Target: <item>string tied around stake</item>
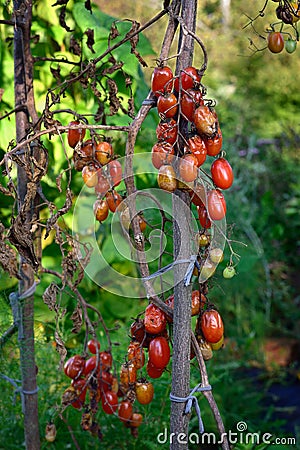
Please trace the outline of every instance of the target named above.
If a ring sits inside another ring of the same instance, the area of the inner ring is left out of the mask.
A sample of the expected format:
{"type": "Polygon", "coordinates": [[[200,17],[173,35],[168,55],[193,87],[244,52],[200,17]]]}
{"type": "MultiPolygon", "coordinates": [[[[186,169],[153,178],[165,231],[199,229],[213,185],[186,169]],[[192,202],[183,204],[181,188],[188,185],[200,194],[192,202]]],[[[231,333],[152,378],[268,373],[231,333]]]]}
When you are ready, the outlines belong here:
{"type": "Polygon", "coordinates": [[[15,387],[13,402],[14,406],[15,405],[16,399],[16,395],[19,394],[21,399],[22,411],[23,415],[25,412],[25,395],[32,395],[36,394],[39,390],[38,386],[35,390],[30,391],[22,389],[22,387],[18,386],[18,383],[22,383],[20,382],[22,381],[13,379],[3,374],[0,374],[0,376],[11,384],[15,387]]]}
{"type": "Polygon", "coordinates": [[[211,385],[201,386],[203,385],[199,384],[196,387],[191,390],[189,395],[186,397],[178,397],[174,395],[171,392],[170,396],[170,400],[179,403],[186,403],[185,407],[184,414],[188,414],[190,413],[193,405],[195,409],[198,417],[199,427],[199,432],[201,435],[204,431],[204,427],[201,415],[201,412],[197,397],[194,394],[197,392],[209,391],[213,389],[212,388],[211,385]]]}
{"type": "Polygon", "coordinates": [[[187,287],[190,283],[194,268],[195,264],[198,269],[199,265],[197,259],[197,255],[190,255],[192,256],[188,259],[178,259],[167,265],[159,269],[151,275],[144,277],[140,278],[144,281],[152,280],[153,279],[164,274],[165,273],[171,270],[175,265],[182,264],[189,264],[184,277],[184,283],[187,287]]]}
{"type": "Polygon", "coordinates": [[[23,328],[22,311],[22,306],[19,300],[23,300],[33,295],[36,289],[37,284],[38,283],[34,281],[32,285],[26,291],[21,294],[20,295],[17,291],[15,292],[10,293],[9,298],[13,316],[14,324],[18,329],[18,340],[20,340],[24,338],[23,328]]]}

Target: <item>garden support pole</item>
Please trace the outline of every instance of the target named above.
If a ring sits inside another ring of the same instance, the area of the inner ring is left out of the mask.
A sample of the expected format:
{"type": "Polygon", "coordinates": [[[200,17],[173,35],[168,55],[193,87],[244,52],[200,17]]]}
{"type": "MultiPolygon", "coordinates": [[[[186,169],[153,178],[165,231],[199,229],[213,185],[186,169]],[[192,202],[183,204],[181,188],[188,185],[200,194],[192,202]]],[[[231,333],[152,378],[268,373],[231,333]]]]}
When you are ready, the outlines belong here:
{"type": "MultiPolygon", "coordinates": [[[[184,285],[184,277],[188,264],[179,264],[174,266],[174,305],[173,328],[172,387],[171,392],[173,396],[185,398],[189,395],[190,389],[190,362],[191,332],[191,288],[184,285]]],[[[173,198],[174,238],[174,259],[189,259],[191,255],[190,240],[190,229],[191,217],[186,214],[186,210],[189,208],[190,202],[189,194],[185,191],[177,190],[173,198]],[[182,202],[186,204],[186,208],[182,208],[182,202]]],[[[175,450],[181,450],[188,449],[188,429],[189,415],[184,415],[185,402],[179,402],[171,401],[171,408],[170,431],[170,449],[175,450]]],[[[177,61],[177,74],[182,69],[192,64],[194,47],[193,39],[188,35],[184,35],[181,28],[178,47],[179,53],[177,61]]],[[[182,0],[181,13],[182,20],[187,28],[194,33],[195,29],[197,8],[197,0],[182,0]]],[[[182,132],[187,126],[186,121],[182,120],[179,125],[182,132]]]]}
{"type": "MultiPolygon", "coordinates": [[[[14,18],[15,22],[14,31],[14,63],[16,123],[16,138],[19,143],[26,135],[29,125],[29,118],[35,119],[29,110],[32,105],[33,92],[32,87],[33,81],[32,58],[28,58],[30,42],[30,37],[32,10],[32,1],[24,0],[14,0],[14,18]]],[[[22,319],[23,331],[19,335],[20,357],[22,385],[21,390],[21,397],[24,411],[24,424],[25,444],[27,450],[40,450],[40,442],[38,418],[38,401],[37,392],[36,369],[34,347],[34,297],[32,295],[22,300],[22,319]]],[[[30,264],[21,255],[20,260],[20,274],[21,280],[19,284],[19,290],[20,294],[32,286],[34,282],[34,272],[30,264]]],[[[27,195],[28,178],[24,168],[18,165],[18,184],[17,188],[18,196],[18,212],[21,208],[27,195]]],[[[30,225],[33,216],[27,213],[26,219],[30,225]]]]}

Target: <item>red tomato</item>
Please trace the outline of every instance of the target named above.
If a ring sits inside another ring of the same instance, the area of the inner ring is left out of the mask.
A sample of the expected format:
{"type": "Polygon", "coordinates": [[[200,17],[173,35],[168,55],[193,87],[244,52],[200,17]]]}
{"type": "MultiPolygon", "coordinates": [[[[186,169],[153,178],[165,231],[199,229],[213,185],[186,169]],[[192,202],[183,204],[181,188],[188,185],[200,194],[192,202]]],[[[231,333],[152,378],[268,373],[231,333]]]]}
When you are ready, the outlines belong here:
{"type": "Polygon", "coordinates": [[[166,317],[163,311],[159,309],[156,305],[150,303],[147,307],[145,311],[145,315],[144,322],[146,332],[152,334],[157,334],[162,332],[166,327],[166,317]]]}
{"type": "Polygon", "coordinates": [[[171,92],[173,87],[173,83],[172,81],[173,77],[173,73],[171,69],[169,67],[165,66],[166,67],[158,67],[154,68],[151,79],[151,88],[157,97],[166,92],[171,92]]]}
{"type": "Polygon", "coordinates": [[[101,373],[99,369],[98,376],[98,388],[100,395],[100,397],[103,392],[106,392],[110,390],[112,390],[113,379],[113,375],[109,372],[104,370],[103,369],[101,373]]]}
{"type": "Polygon", "coordinates": [[[168,120],[160,121],[156,129],[156,135],[158,140],[161,141],[166,142],[172,145],[173,144],[175,143],[178,135],[178,128],[177,123],[172,117],[168,120]]]}
{"type": "Polygon", "coordinates": [[[85,359],[80,355],[74,355],[67,360],[64,366],[64,372],[68,377],[72,379],[76,379],[80,377],[82,374],[84,370],[85,364],[85,359]]]}
{"type": "Polygon", "coordinates": [[[206,341],[210,343],[217,343],[222,337],[224,333],[224,327],[222,319],[218,311],[213,309],[204,311],[201,317],[201,330],[206,341]]]}
{"type": "Polygon", "coordinates": [[[204,105],[200,105],[195,111],[193,120],[199,135],[204,136],[210,138],[214,137],[217,131],[218,123],[215,113],[208,106],[204,105]]]}
{"type": "Polygon", "coordinates": [[[95,356],[93,356],[91,357],[85,361],[85,365],[83,373],[85,376],[91,373],[95,368],[97,364],[97,357],[95,356]]]}
{"type": "Polygon", "coordinates": [[[133,413],[133,414],[130,421],[130,427],[132,428],[136,428],[140,426],[142,424],[143,418],[142,414],[138,413],[133,413]]]}
{"type": "Polygon", "coordinates": [[[174,149],[170,143],[164,142],[157,142],[152,148],[152,163],[155,168],[158,169],[163,165],[165,164],[169,164],[173,161],[174,157],[174,149]]]}
{"type": "Polygon", "coordinates": [[[92,139],[89,139],[82,143],[82,147],[80,149],[80,155],[81,153],[84,158],[89,158],[93,157],[93,143],[92,139]]]}
{"type": "Polygon", "coordinates": [[[111,178],[112,184],[112,186],[117,186],[121,183],[122,179],[122,168],[121,164],[118,160],[114,160],[108,163],[109,170],[109,173],[111,178]]]}
{"type": "Polygon", "coordinates": [[[284,46],[284,40],[283,35],[279,32],[271,32],[268,34],[267,41],[267,45],[269,50],[273,53],[279,53],[283,50],[284,46]]]}
{"type": "Polygon", "coordinates": [[[200,223],[203,228],[207,229],[211,228],[211,222],[208,216],[207,210],[205,206],[203,205],[199,206],[198,206],[197,210],[198,212],[198,216],[200,223]]]}
{"type": "Polygon", "coordinates": [[[137,381],[135,387],[136,398],[139,403],[144,405],[149,404],[153,400],[154,392],[154,388],[152,383],[146,380],[141,380],[143,381],[137,381]]]}
{"type": "Polygon", "coordinates": [[[100,343],[99,341],[95,339],[92,339],[88,341],[87,345],[88,349],[92,354],[97,354],[97,348],[99,352],[100,348],[100,343]]]}
{"type": "Polygon", "coordinates": [[[213,163],[211,167],[211,171],[212,179],[214,183],[218,188],[223,189],[227,189],[231,187],[234,178],[232,168],[228,161],[226,159],[222,158],[217,158],[213,163]]]}
{"type": "Polygon", "coordinates": [[[191,315],[193,316],[198,315],[200,311],[204,306],[206,302],[206,298],[201,292],[201,301],[200,298],[200,293],[198,290],[194,290],[193,292],[192,290],[192,310],[191,315]]]}
{"type": "MultiPolygon", "coordinates": [[[[81,128],[78,128],[74,129],[68,129],[68,133],[67,135],[68,141],[68,145],[69,143],[70,147],[75,148],[78,142],[83,140],[85,136],[86,130],[81,128]]],[[[80,125],[80,122],[76,120],[77,121],[71,121],[69,124],[69,126],[76,125],[80,125]]]]}
{"type": "Polygon", "coordinates": [[[180,176],[184,181],[189,182],[190,182],[194,181],[197,177],[198,173],[197,168],[198,164],[198,160],[196,156],[193,154],[186,154],[180,159],[179,166],[179,170],[180,176]]]}
{"type": "Polygon", "coordinates": [[[221,191],[217,189],[213,189],[208,192],[207,199],[207,209],[209,216],[211,220],[220,220],[224,218],[226,214],[226,204],[224,196],[221,191]]]}
{"type": "Polygon", "coordinates": [[[116,210],[123,200],[122,196],[116,191],[114,190],[107,192],[106,197],[107,203],[110,210],[110,211],[115,212],[116,210]]]}
{"type": "Polygon", "coordinates": [[[206,147],[207,153],[207,155],[211,156],[215,156],[218,155],[221,150],[222,146],[222,141],[223,141],[222,137],[222,133],[220,128],[218,124],[218,129],[216,134],[214,137],[210,138],[203,138],[206,147]]]}
{"type": "Polygon", "coordinates": [[[154,379],[159,378],[160,378],[163,373],[163,370],[165,369],[159,369],[155,366],[152,364],[150,360],[148,360],[146,368],[147,372],[147,373],[150,377],[154,379]]]}
{"type": "Polygon", "coordinates": [[[116,393],[111,391],[106,391],[108,392],[105,392],[101,399],[103,411],[107,414],[112,414],[117,411],[118,407],[118,398],[116,393]]]}
{"type": "Polygon", "coordinates": [[[96,200],[93,206],[93,209],[96,220],[100,222],[104,221],[108,216],[109,210],[109,208],[106,199],[99,199],[97,200],[96,200]]]}
{"type": "Polygon", "coordinates": [[[158,181],[158,185],[160,188],[169,192],[173,192],[176,190],[177,186],[177,180],[176,175],[174,169],[171,165],[162,165],[159,169],[157,180],[158,181]]]}
{"type": "Polygon", "coordinates": [[[119,419],[123,422],[126,422],[131,419],[133,412],[133,408],[132,403],[128,400],[124,400],[119,404],[118,415],[119,419]]]}
{"type": "Polygon", "coordinates": [[[74,388],[77,396],[77,399],[73,402],[71,403],[73,407],[77,409],[81,409],[84,404],[86,396],[87,388],[85,379],[79,379],[77,380],[72,380],[71,384],[74,388]]]}
{"type": "Polygon", "coordinates": [[[100,359],[100,366],[102,370],[106,370],[111,368],[112,366],[112,357],[111,353],[104,351],[103,351],[99,353],[100,359]]]}
{"type": "Polygon", "coordinates": [[[195,135],[188,139],[186,149],[186,151],[190,151],[196,156],[197,160],[197,166],[199,167],[205,162],[207,154],[207,150],[206,148],[205,141],[199,136],[195,135]]]}
{"type": "Polygon", "coordinates": [[[197,107],[204,104],[201,91],[194,89],[188,89],[186,92],[182,93],[180,101],[180,110],[181,114],[185,116],[185,118],[191,122],[192,122],[194,117],[194,113],[197,107]]]}
{"type": "Polygon", "coordinates": [[[159,96],[158,99],[157,104],[157,108],[159,115],[161,115],[166,118],[170,118],[175,116],[177,112],[178,108],[177,100],[176,96],[172,93],[167,93],[169,94],[159,96]]]}
{"type": "Polygon", "coordinates": [[[98,143],[95,148],[95,158],[101,165],[105,165],[110,161],[113,154],[113,150],[112,145],[108,142],[104,141],[98,143]]]}
{"type": "Polygon", "coordinates": [[[166,338],[160,336],[151,340],[151,341],[149,345],[149,359],[152,365],[159,369],[163,369],[168,365],[170,358],[170,349],[169,344],[166,338]]]}
{"type": "Polygon", "coordinates": [[[180,89],[186,90],[192,88],[201,81],[201,78],[196,68],[191,66],[190,66],[180,71],[180,76],[175,79],[174,87],[178,93],[180,89]]]}
{"type": "Polygon", "coordinates": [[[189,193],[191,198],[192,203],[193,203],[197,206],[202,206],[204,205],[203,201],[205,200],[205,193],[204,186],[200,185],[202,184],[197,184],[189,193]]]}

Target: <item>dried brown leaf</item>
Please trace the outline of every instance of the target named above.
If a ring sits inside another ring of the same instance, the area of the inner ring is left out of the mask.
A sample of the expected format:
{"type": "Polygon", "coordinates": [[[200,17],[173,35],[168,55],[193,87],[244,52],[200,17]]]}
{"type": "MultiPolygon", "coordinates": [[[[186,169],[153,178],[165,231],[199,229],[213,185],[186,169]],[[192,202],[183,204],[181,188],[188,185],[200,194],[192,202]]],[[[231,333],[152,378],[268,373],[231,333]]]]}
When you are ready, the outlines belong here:
{"type": "Polygon", "coordinates": [[[70,39],[70,46],[69,48],[70,52],[77,56],[81,56],[81,46],[80,44],[73,35],[72,35],[70,39]]]}
{"type": "Polygon", "coordinates": [[[90,52],[95,53],[95,49],[94,51],[93,46],[95,44],[94,37],[94,30],[92,29],[87,29],[85,32],[85,33],[87,37],[87,47],[92,51],[90,52]]]}
{"type": "Polygon", "coordinates": [[[58,331],[56,329],[54,335],[54,336],[56,344],[56,351],[59,353],[60,357],[59,370],[62,370],[63,368],[64,362],[67,355],[67,351],[66,349],[63,341],[59,335],[58,331]]]}
{"type": "Polygon", "coordinates": [[[43,300],[44,302],[48,307],[50,311],[55,311],[57,314],[59,310],[59,306],[57,303],[57,295],[59,291],[58,287],[55,283],[51,283],[45,290],[43,296],[43,300]]]}
{"type": "Polygon", "coordinates": [[[65,203],[61,209],[60,209],[47,220],[46,227],[45,239],[48,237],[49,233],[59,218],[60,217],[64,214],[68,212],[72,206],[72,200],[73,196],[72,195],[72,191],[68,188],[67,187],[66,194],[66,199],[65,203]]]}
{"type": "Polygon", "coordinates": [[[10,276],[19,279],[20,277],[18,271],[18,261],[16,253],[5,241],[4,233],[5,229],[3,224],[1,222],[0,225],[0,263],[4,270],[9,273],[10,276]]]}
{"type": "Polygon", "coordinates": [[[75,334],[79,333],[81,329],[83,321],[82,318],[82,310],[79,304],[77,304],[77,305],[71,316],[71,320],[73,321],[73,327],[71,331],[75,334]]]}

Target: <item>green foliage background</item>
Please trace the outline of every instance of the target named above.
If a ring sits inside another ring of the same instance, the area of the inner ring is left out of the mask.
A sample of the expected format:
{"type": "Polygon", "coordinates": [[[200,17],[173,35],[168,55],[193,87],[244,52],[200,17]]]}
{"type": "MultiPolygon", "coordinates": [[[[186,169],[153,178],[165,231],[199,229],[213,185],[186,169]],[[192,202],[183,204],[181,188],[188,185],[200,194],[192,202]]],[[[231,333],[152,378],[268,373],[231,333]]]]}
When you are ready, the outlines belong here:
{"type": "MultiPolygon", "coordinates": [[[[208,49],[209,65],[204,80],[209,96],[217,101],[217,110],[224,137],[224,146],[235,173],[235,183],[226,196],[228,210],[227,221],[231,238],[248,246],[236,244],[235,249],[241,256],[237,276],[228,282],[221,275],[229,257],[228,251],[216,274],[209,297],[218,305],[224,319],[229,344],[208,363],[210,379],[227,428],[233,428],[239,420],[246,420],[250,430],[283,433],[285,423],[272,420],[272,409],[263,407],[264,391],[256,392],[248,378],[241,379],[239,373],[254,363],[263,365],[262,342],[269,336],[282,336],[299,339],[299,297],[297,275],[299,271],[299,233],[300,175],[299,164],[300,74],[299,49],[293,54],[273,55],[266,50],[252,54],[249,48],[249,37],[262,49],[266,44],[250,27],[241,29],[248,21],[245,14],[254,17],[262,6],[259,0],[249,3],[232,1],[230,26],[223,25],[219,1],[206,0],[199,5],[198,32],[208,49]]],[[[54,316],[43,303],[42,294],[52,277],[44,276],[37,289],[36,302],[36,340],[41,434],[55,412],[55,405],[60,403],[61,394],[68,384],[65,376],[57,370],[58,356],[53,346],[54,316]]],[[[86,42],[86,28],[95,28],[95,55],[84,43],[84,56],[87,60],[106,50],[109,30],[114,17],[136,18],[142,22],[159,10],[160,4],[141,2],[134,6],[124,2],[99,2],[102,11],[94,7],[92,16],[85,8],[81,0],[69,2],[66,19],[76,37],[86,42]]],[[[157,449],[156,435],[168,426],[169,412],[170,372],[166,372],[161,379],[155,381],[155,400],[150,406],[140,408],[145,417],[140,440],[135,440],[116,418],[100,416],[103,434],[103,449],[157,449]]],[[[112,333],[116,371],[124,358],[129,340],[128,330],[133,317],[143,310],[147,301],[124,299],[100,289],[87,277],[81,285],[82,293],[100,309],[108,326],[115,329],[112,333]]],[[[32,43],[34,56],[76,59],[69,50],[69,36],[59,25],[58,15],[59,7],[45,7],[45,0],[40,0],[34,7],[33,33],[40,37],[32,43]]],[[[138,48],[149,67],[142,70],[127,44],[113,55],[124,62],[124,69],[130,76],[137,110],[148,92],[150,75],[165,31],[159,23],[141,37],[138,48]]],[[[0,449],[21,449],[23,441],[21,402],[17,394],[14,405],[14,387],[0,378],[0,408],[1,414],[0,449]]],[[[0,105],[1,115],[13,109],[13,87],[12,28],[0,24],[2,40],[0,47],[0,87],[5,90],[0,105]]],[[[59,136],[43,141],[49,152],[49,170],[42,187],[48,199],[61,207],[65,198],[57,190],[54,178],[68,166],[59,136]]],[[[98,105],[91,90],[77,85],[68,91],[56,109],[72,109],[79,113],[96,113],[98,105]]],[[[35,87],[37,108],[40,114],[45,107],[45,92],[57,86],[50,69],[57,69],[57,63],[41,61],[35,66],[35,87]]],[[[70,315],[76,302],[67,292],[61,300],[68,312],[59,325],[70,355],[82,350],[83,332],[75,336],[71,333],[70,315]]],[[[16,289],[16,282],[1,271],[0,302],[0,332],[4,332],[12,322],[8,298],[10,292],[16,289]]],[[[19,379],[17,340],[15,336],[1,351],[1,374],[19,379]]],[[[137,142],[137,152],[150,152],[155,139],[156,113],[152,111],[144,123],[137,142]]],[[[95,439],[80,430],[80,413],[69,408],[65,415],[82,450],[95,446],[95,439]]],[[[4,155],[15,134],[13,115],[7,120],[0,121],[0,157],[4,155]]],[[[57,419],[57,441],[52,445],[43,441],[42,448],[73,448],[66,424],[57,419]]],[[[59,271],[61,261],[57,256],[58,250],[51,237],[44,244],[44,265],[59,271]]],[[[9,226],[12,200],[1,195],[0,220],[9,226]]],[[[262,35],[266,25],[274,20],[274,5],[270,2],[267,14],[255,22],[255,26],[262,35]]],[[[200,400],[206,431],[215,430],[213,419],[204,399],[200,400]]],[[[115,153],[124,155],[125,135],[110,133],[113,138],[115,153]]],[[[77,196],[82,188],[81,175],[74,172],[71,187],[77,196]]],[[[113,117],[107,115],[107,123],[128,124],[128,116],[120,114],[113,117]]],[[[284,381],[285,373],[276,370],[267,376],[266,386],[279,377],[284,381]]],[[[54,116],[65,126],[73,118],[71,114],[61,113],[54,116]]],[[[1,7],[1,18],[10,19],[11,2],[1,7]]],[[[128,90],[121,82],[120,92],[125,106],[129,97],[128,90]]],[[[118,23],[122,36],[130,30],[130,22],[118,23]]],[[[132,275],[136,269],[130,264],[122,264],[122,271],[132,275]]],[[[101,227],[103,246],[108,238],[108,224],[101,227]]],[[[69,66],[61,63],[61,81],[68,75],[69,66]]],[[[198,370],[192,367],[192,383],[199,383],[198,370]]],[[[105,334],[98,330],[102,348],[106,347],[105,334]]],[[[147,187],[153,180],[140,180],[141,189],[147,187]]],[[[201,55],[196,49],[195,64],[201,65],[201,55]]],[[[191,430],[197,431],[196,418],[192,417],[191,430]]],[[[67,225],[71,225],[71,215],[65,219],[67,225]]],[[[70,158],[71,153],[66,144],[65,150],[70,158]]]]}

